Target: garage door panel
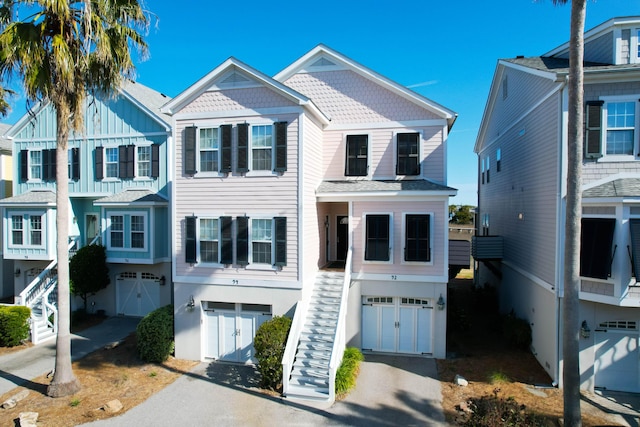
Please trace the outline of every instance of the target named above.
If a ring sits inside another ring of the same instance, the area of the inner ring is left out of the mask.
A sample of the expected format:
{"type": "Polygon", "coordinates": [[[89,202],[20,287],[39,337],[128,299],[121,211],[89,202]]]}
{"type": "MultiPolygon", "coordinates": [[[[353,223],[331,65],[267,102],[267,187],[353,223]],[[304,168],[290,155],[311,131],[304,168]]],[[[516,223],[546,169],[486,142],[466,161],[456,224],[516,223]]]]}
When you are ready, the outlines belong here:
{"type": "Polygon", "coordinates": [[[381,329],[380,342],[380,351],[394,352],[396,347],[396,320],[395,307],[386,307],[380,307],[380,317],[381,315],[380,324],[381,329]]]}
{"type": "Polygon", "coordinates": [[[363,322],[362,335],[362,349],[378,349],[378,344],[377,340],[379,327],[378,316],[378,308],[370,305],[364,305],[362,311],[363,322]]]}
{"type": "Polygon", "coordinates": [[[639,368],[638,335],[619,332],[614,331],[602,332],[597,331],[595,335],[596,342],[595,365],[594,363],[595,377],[595,387],[604,388],[611,390],[629,392],[639,392],[639,368]]]}
{"type": "Polygon", "coordinates": [[[417,310],[417,338],[416,340],[418,353],[432,353],[432,323],[433,309],[427,308],[422,308],[417,310]]]}
{"type": "Polygon", "coordinates": [[[160,307],[160,287],[158,282],[154,279],[147,279],[155,277],[151,273],[129,272],[121,274],[116,281],[117,307],[117,313],[129,316],[141,317],[160,307]]]}
{"type": "Polygon", "coordinates": [[[415,339],[415,324],[416,320],[415,315],[415,308],[400,307],[399,311],[398,352],[407,353],[415,353],[414,341],[415,339]]]}
{"type": "Polygon", "coordinates": [[[218,339],[213,339],[213,337],[218,337],[219,333],[219,317],[217,313],[209,312],[205,312],[205,335],[210,338],[206,340],[205,351],[204,358],[212,358],[216,359],[219,355],[219,350],[218,339]]]}
{"type": "Polygon", "coordinates": [[[233,361],[237,360],[236,349],[236,317],[235,313],[220,313],[220,318],[221,326],[220,331],[221,335],[220,344],[219,343],[221,352],[220,359],[233,361]]]}

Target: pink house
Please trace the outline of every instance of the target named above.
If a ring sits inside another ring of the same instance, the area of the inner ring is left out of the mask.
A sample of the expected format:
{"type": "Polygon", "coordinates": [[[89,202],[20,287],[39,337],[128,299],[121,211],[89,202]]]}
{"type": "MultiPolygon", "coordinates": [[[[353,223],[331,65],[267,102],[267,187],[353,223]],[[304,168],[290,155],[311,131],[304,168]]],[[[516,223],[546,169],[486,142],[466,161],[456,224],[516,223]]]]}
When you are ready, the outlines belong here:
{"type": "Polygon", "coordinates": [[[456,113],[401,86],[321,44],[272,78],[231,57],[163,107],[163,112],[172,115],[175,146],[173,197],[173,268],[177,357],[198,360],[222,360],[243,363],[254,362],[252,339],[261,322],[279,314],[294,318],[283,362],[284,395],[333,401],[334,377],[346,344],[365,351],[446,357],[446,287],[448,276],[448,201],[457,191],[447,186],[446,144],[456,113]]]}

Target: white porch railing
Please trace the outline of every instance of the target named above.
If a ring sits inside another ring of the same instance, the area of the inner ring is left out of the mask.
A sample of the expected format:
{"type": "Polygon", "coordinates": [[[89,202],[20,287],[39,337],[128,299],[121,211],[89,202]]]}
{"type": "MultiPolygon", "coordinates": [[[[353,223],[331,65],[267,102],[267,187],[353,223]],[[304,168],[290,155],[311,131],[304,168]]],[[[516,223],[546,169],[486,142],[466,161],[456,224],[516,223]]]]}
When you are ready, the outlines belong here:
{"type": "Polygon", "coordinates": [[[289,381],[295,358],[295,356],[308,309],[311,292],[306,299],[297,302],[295,311],[285,348],[282,361],[283,369],[283,377],[282,381],[283,387],[283,395],[286,396],[289,390],[289,381]]]}
{"type": "Polygon", "coordinates": [[[350,247],[347,253],[345,265],[345,272],[341,298],[340,303],[338,319],[336,327],[336,336],[334,341],[329,367],[329,402],[335,402],[335,385],[336,373],[341,364],[346,346],[346,321],[348,294],[351,281],[352,259],[352,248],[350,247]]]}

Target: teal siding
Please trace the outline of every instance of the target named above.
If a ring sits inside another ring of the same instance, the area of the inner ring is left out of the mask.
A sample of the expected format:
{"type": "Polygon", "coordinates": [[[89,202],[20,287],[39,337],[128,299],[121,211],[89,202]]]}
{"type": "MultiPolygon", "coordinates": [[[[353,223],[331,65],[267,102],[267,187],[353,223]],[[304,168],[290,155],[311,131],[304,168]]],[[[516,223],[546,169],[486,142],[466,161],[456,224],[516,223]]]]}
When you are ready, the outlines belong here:
{"type": "Polygon", "coordinates": [[[163,207],[155,209],[155,215],[154,234],[155,238],[154,242],[155,250],[155,258],[166,258],[170,257],[171,243],[170,245],[169,230],[169,212],[168,208],[163,207]]]}

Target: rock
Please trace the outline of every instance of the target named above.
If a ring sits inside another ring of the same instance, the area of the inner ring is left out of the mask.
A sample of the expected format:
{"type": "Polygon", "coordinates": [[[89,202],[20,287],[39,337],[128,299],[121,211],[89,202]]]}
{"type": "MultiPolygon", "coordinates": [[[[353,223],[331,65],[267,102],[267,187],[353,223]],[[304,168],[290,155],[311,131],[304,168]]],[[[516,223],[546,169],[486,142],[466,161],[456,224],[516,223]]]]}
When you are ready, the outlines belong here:
{"type": "Polygon", "coordinates": [[[107,413],[113,414],[119,412],[123,407],[122,403],[117,399],[115,399],[108,402],[104,405],[102,409],[107,413]]]}
{"type": "Polygon", "coordinates": [[[37,427],[37,421],[39,414],[36,412],[23,412],[19,413],[19,426],[22,427],[37,427]]]}
{"type": "Polygon", "coordinates": [[[19,392],[12,396],[0,405],[3,409],[11,409],[15,407],[19,401],[20,401],[26,398],[29,394],[29,390],[26,390],[26,389],[19,392]]]}
{"type": "Polygon", "coordinates": [[[2,403],[1,407],[4,409],[11,409],[17,406],[17,402],[15,400],[11,399],[7,399],[6,401],[2,403]]]}
{"type": "Polygon", "coordinates": [[[455,408],[461,412],[468,413],[469,413],[473,412],[469,406],[470,405],[466,402],[462,402],[455,408]]]}
{"type": "Polygon", "coordinates": [[[456,375],[454,379],[454,383],[459,386],[464,386],[464,387],[468,386],[468,381],[463,377],[459,375],[456,375]]]}

